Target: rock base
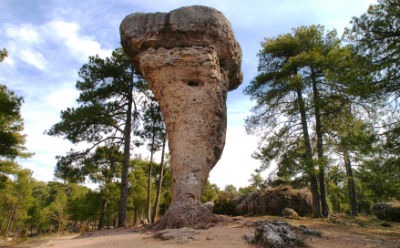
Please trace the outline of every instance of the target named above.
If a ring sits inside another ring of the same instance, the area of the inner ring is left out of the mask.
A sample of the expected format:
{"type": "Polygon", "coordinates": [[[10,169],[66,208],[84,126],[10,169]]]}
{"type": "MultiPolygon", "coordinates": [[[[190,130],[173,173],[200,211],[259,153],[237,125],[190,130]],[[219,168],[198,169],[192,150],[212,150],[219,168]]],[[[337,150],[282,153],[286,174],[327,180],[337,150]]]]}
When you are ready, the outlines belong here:
{"type": "Polygon", "coordinates": [[[171,205],[164,215],[161,220],[153,225],[152,229],[156,230],[167,229],[175,229],[185,227],[190,227],[196,229],[206,229],[210,227],[215,225],[218,221],[217,217],[205,206],[200,202],[196,200],[192,200],[190,201],[178,201],[171,205]]]}

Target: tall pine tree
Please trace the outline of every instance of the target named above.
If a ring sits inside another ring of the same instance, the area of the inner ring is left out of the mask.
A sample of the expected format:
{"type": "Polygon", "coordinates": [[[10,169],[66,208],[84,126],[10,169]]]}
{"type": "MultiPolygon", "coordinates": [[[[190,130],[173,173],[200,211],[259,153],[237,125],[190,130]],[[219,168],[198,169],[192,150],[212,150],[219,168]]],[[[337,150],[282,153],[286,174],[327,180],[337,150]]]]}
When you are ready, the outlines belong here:
{"type": "Polygon", "coordinates": [[[79,106],[75,108],[69,108],[61,112],[61,121],[55,124],[48,132],[49,135],[63,136],[74,144],[81,143],[89,144],[88,148],[82,151],[73,151],[69,156],[72,160],[82,160],[91,153],[97,146],[119,147],[123,154],[121,180],[121,194],[119,208],[118,226],[126,226],[127,217],[126,214],[128,191],[128,170],[130,165],[131,145],[131,137],[138,114],[137,103],[139,94],[137,94],[143,84],[141,80],[135,75],[135,70],[121,49],[116,49],[109,58],[103,59],[97,56],[93,57],[89,57],[89,62],[80,68],[79,75],[81,80],[77,82],[76,87],[80,92],[79,98],[77,100],[79,106]]]}

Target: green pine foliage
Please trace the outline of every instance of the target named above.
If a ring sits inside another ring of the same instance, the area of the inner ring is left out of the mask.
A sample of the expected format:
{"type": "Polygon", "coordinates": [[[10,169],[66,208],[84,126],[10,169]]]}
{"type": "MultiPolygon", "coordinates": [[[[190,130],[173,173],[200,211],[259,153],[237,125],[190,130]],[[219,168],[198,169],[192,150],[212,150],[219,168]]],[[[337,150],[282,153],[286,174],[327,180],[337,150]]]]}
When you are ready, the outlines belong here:
{"type": "MultiPolygon", "coordinates": [[[[17,96],[13,91],[8,89],[5,85],[0,85],[0,177],[4,176],[6,174],[15,172],[18,166],[15,162],[15,159],[19,157],[24,158],[28,157],[32,154],[27,153],[24,145],[25,143],[25,136],[23,133],[23,120],[20,113],[21,106],[23,102],[22,98],[17,96]]],[[[1,184],[1,178],[0,179],[1,184]]]]}
{"type": "Polygon", "coordinates": [[[8,55],[8,51],[5,49],[1,49],[0,52],[0,62],[3,62],[4,60],[8,55]]]}
{"type": "Polygon", "coordinates": [[[131,137],[134,124],[137,124],[139,113],[137,107],[139,100],[135,93],[143,91],[144,84],[136,74],[135,69],[120,47],[112,52],[111,57],[103,59],[98,56],[89,57],[89,62],[81,67],[79,74],[81,79],[76,84],[76,88],[81,92],[76,102],[80,105],[75,108],[69,108],[61,112],[61,121],[53,125],[47,133],[53,136],[62,136],[75,144],[85,143],[90,146],[82,151],[71,151],[67,155],[58,157],[57,174],[65,179],[79,181],[83,181],[87,175],[92,174],[93,170],[81,170],[88,169],[86,161],[92,159],[102,159],[95,155],[105,150],[114,153],[107,155],[111,174],[115,169],[116,164],[120,162],[121,166],[120,176],[121,184],[121,192],[118,222],[119,227],[126,226],[127,220],[128,178],[131,154],[131,137]],[[118,151],[122,154],[120,161],[115,161],[115,156],[118,151]],[[103,150],[99,152],[98,148],[103,150]]]}
{"type": "Polygon", "coordinates": [[[370,72],[373,77],[374,90],[373,95],[379,97],[384,97],[388,94],[393,94],[398,98],[400,91],[400,62],[399,58],[400,54],[400,49],[399,45],[400,39],[399,27],[400,19],[400,8],[398,0],[378,0],[378,4],[371,5],[366,13],[358,17],[354,17],[352,20],[353,27],[347,31],[347,39],[354,44],[357,52],[363,56],[367,56],[370,60],[370,72]]]}
{"type": "Polygon", "coordinates": [[[345,32],[345,42],[340,41],[335,32],[325,33],[322,26],[299,27],[287,34],[265,39],[262,49],[259,54],[259,74],[244,91],[257,102],[252,114],[246,121],[247,132],[259,135],[261,140],[259,149],[253,155],[262,162],[261,170],[277,166],[266,182],[269,187],[287,183],[298,188],[311,186],[307,179],[312,174],[321,174],[321,170],[326,169],[327,195],[331,209],[335,212],[345,212],[356,216],[358,212],[369,213],[373,203],[380,201],[388,201],[399,196],[398,178],[400,178],[398,167],[399,155],[399,114],[397,106],[399,102],[399,38],[400,9],[397,1],[389,0],[382,0],[369,8],[368,12],[352,20],[353,27],[345,32]],[[305,155],[308,147],[304,130],[305,118],[310,139],[311,156],[307,159],[305,155]],[[305,114],[303,120],[298,99],[303,100],[305,114]]]}

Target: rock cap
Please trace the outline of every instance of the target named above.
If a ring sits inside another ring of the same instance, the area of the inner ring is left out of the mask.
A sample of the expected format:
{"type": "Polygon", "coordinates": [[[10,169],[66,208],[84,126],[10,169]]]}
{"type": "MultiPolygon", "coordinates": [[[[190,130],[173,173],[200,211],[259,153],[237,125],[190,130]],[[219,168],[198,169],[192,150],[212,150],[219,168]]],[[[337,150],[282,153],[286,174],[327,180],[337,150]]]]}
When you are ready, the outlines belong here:
{"type": "Polygon", "coordinates": [[[235,38],[230,23],[221,12],[213,8],[202,6],[190,6],[176,9],[168,13],[137,13],[131,14],[125,17],[120,26],[121,43],[137,69],[141,52],[151,48],[155,49],[162,48],[170,49],[176,47],[209,46],[214,46],[217,53],[219,62],[222,69],[227,73],[227,77],[229,81],[229,90],[235,89],[242,82],[241,61],[242,56],[240,47],[235,38]]]}

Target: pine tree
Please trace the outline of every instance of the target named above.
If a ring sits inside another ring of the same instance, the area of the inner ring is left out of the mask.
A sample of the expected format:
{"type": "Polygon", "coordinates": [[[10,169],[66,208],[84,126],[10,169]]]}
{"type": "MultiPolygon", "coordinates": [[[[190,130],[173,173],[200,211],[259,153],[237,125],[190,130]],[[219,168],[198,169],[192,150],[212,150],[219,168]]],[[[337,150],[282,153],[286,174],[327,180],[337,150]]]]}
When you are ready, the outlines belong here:
{"type": "Polygon", "coordinates": [[[367,79],[360,87],[356,87],[358,94],[366,100],[378,107],[379,118],[373,120],[379,141],[379,146],[374,155],[365,161],[360,168],[359,176],[368,189],[380,194],[382,198],[387,199],[387,196],[392,194],[390,189],[386,187],[391,184],[395,189],[399,183],[396,177],[398,170],[392,165],[400,162],[400,144],[399,140],[400,132],[400,118],[398,108],[400,96],[400,30],[399,26],[400,22],[400,5],[398,0],[378,0],[377,4],[371,5],[367,12],[358,17],[354,17],[352,21],[352,28],[346,31],[346,38],[354,47],[358,55],[365,58],[365,69],[360,75],[367,79]],[[376,183],[380,178],[385,178],[385,182],[380,185],[376,183]],[[389,176],[388,171],[392,171],[389,176]],[[373,175],[377,173],[380,175],[373,175]]]}
{"type": "MultiPolygon", "coordinates": [[[[77,108],[69,108],[61,113],[61,121],[53,126],[48,132],[49,135],[56,135],[63,136],[75,144],[82,142],[89,143],[90,147],[83,151],[76,152],[72,152],[66,157],[71,160],[82,160],[98,146],[119,147],[123,154],[121,180],[121,191],[118,226],[126,226],[127,217],[126,214],[128,191],[128,177],[130,160],[131,142],[131,135],[138,116],[137,102],[139,101],[137,92],[141,89],[143,83],[136,75],[134,69],[121,49],[116,49],[109,58],[103,59],[97,56],[93,57],[89,57],[89,63],[82,66],[79,75],[82,80],[77,82],[76,87],[80,91],[80,95],[77,101],[79,105],[77,108]]],[[[65,162],[60,159],[59,162],[65,162]]]]}
{"type": "MultiPolygon", "coordinates": [[[[148,173],[147,190],[147,205],[146,214],[148,222],[151,223],[154,221],[155,215],[151,213],[152,208],[152,204],[151,195],[153,182],[152,179],[152,173],[154,161],[154,153],[163,147],[165,152],[166,133],[166,129],[160,108],[154,97],[149,91],[148,94],[148,99],[143,104],[143,129],[137,132],[138,136],[147,141],[147,146],[150,152],[150,160],[148,173]]],[[[156,197],[157,205],[159,200],[159,193],[156,197]]]]}
{"type": "Polygon", "coordinates": [[[14,92],[10,90],[5,86],[0,84],[0,176],[14,172],[17,170],[18,166],[15,161],[17,157],[27,158],[32,154],[27,153],[24,145],[26,136],[23,133],[23,120],[21,116],[20,111],[23,100],[21,97],[16,96],[14,92]]]}
{"type": "Polygon", "coordinates": [[[325,182],[325,170],[328,160],[325,154],[327,129],[323,124],[327,114],[324,107],[327,103],[326,99],[348,88],[347,81],[333,81],[330,75],[341,64],[343,60],[347,61],[348,57],[339,57],[343,54],[350,53],[349,47],[340,47],[340,42],[335,31],[325,33],[323,26],[298,27],[291,33],[281,35],[274,39],[266,39],[263,43],[263,48],[259,54],[259,69],[260,73],[244,91],[257,101],[257,105],[253,108],[254,113],[247,121],[248,130],[263,133],[264,142],[256,156],[264,162],[265,167],[275,160],[279,160],[278,168],[283,161],[298,165],[308,177],[313,197],[314,215],[316,217],[329,215],[325,182]],[[313,159],[315,154],[318,159],[313,159]]]}
{"type": "Polygon", "coordinates": [[[377,97],[387,97],[387,94],[393,94],[398,98],[400,95],[400,62],[399,58],[400,54],[400,48],[398,44],[400,43],[400,30],[399,26],[400,20],[400,6],[398,0],[378,0],[378,3],[370,6],[367,12],[359,17],[354,17],[352,21],[353,27],[347,31],[347,39],[354,44],[357,51],[361,56],[366,56],[371,59],[368,68],[373,77],[373,91],[368,91],[377,97]]]}

